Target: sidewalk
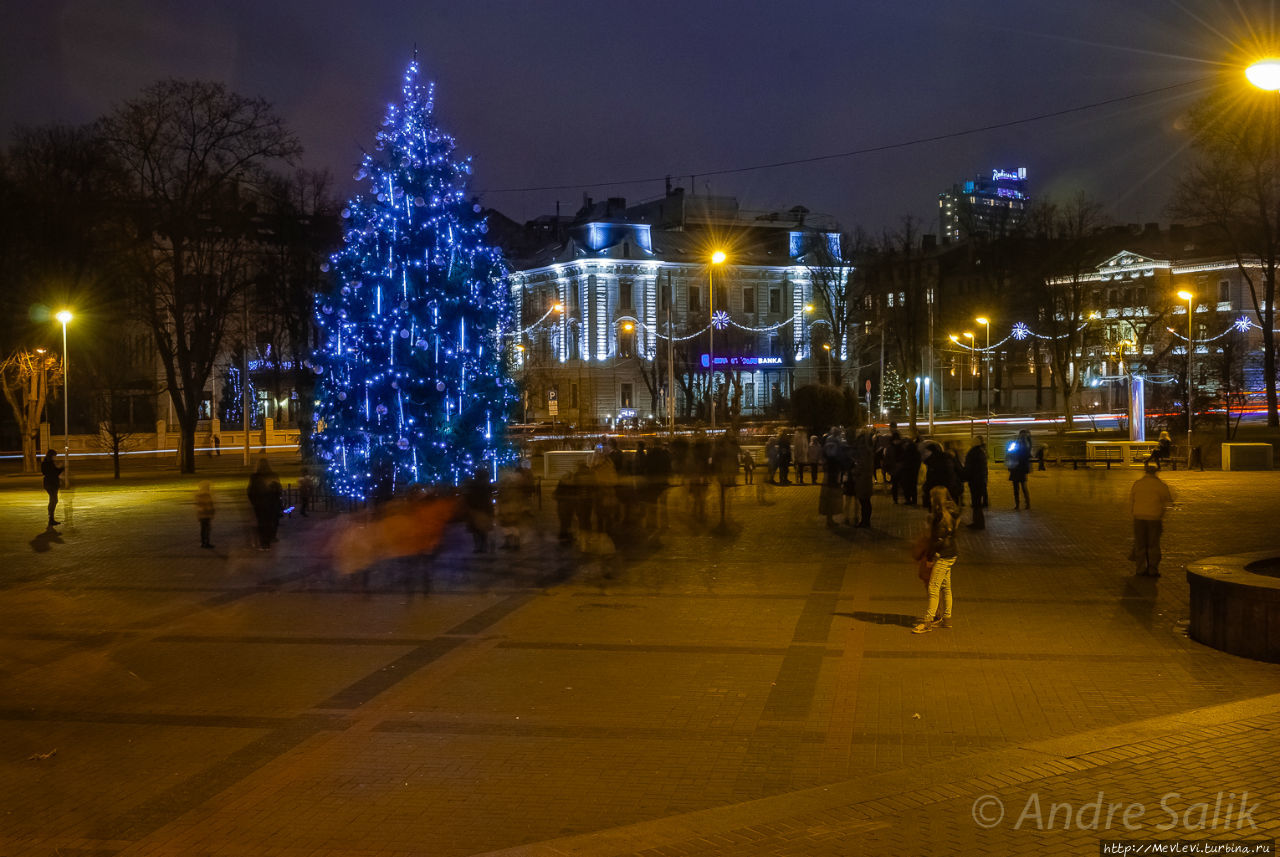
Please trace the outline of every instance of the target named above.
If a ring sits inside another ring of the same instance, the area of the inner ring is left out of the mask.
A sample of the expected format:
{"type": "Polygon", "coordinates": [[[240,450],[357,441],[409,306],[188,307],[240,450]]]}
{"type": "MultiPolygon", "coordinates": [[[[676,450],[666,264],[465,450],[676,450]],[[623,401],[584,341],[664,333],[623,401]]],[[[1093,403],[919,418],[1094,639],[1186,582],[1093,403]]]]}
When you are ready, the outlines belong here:
{"type": "Polygon", "coordinates": [[[130,485],[80,491],[59,540],[38,541],[43,508],[38,491],[4,485],[0,493],[0,683],[0,746],[17,748],[0,759],[0,854],[462,855],[493,851],[535,854],[1097,853],[1098,830],[1036,831],[1011,826],[1033,791],[1048,803],[1093,800],[1100,783],[1109,800],[1145,803],[1159,824],[1161,795],[1250,791],[1263,799],[1254,819],[1275,838],[1278,668],[1213,652],[1185,638],[1187,587],[1178,567],[1203,555],[1271,546],[1280,479],[1271,473],[1167,473],[1181,506],[1167,521],[1165,576],[1157,582],[1130,576],[1124,497],[1136,473],[1052,471],[1032,474],[1032,512],[1006,510],[1006,484],[994,481],[987,531],[962,533],[956,573],[956,629],[913,637],[907,628],[924,600],[905,550],[925,515],[877,496],[873,531],[826,530],[811,486],[776,489],[765,507],[737,488],[729,537],[691,527],[676,496],[661,550],[591,563],[554,544],[547,497],[543,535],[518,553],[471,554],[468,536],[455,528],[436,562],[395,561],[373,571],[369,591],[330,575],[316,549],[332,520],[286,520],[275,554],[246,550],[241,478],[217,479],[216,552],[199,552],[187,484],[130,485]],[[988,831],[973,820],[972,803],[984,793],[999,796],[1011,816],[988,831]]]}

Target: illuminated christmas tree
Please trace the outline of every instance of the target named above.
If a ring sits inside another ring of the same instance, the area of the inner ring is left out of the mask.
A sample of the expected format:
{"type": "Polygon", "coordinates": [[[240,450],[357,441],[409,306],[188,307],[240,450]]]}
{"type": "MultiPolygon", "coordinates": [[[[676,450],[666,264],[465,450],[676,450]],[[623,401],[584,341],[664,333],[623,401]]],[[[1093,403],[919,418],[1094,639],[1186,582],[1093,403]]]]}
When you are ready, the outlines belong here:
{"type": "Polygon", "coordinates": [[[434,85],[421,83],[416,60],[405,73],[401,103],[389,107],[373,153],[367,154],[354,178],[368,186],[342,210],[345,247],[331,258],[333,290],[317,297],[317,316],[324,342],[311,361],[319,376],[315,452],[324,460],[335,492],[358,499],[386,497],[409,483],[456,484],[479,469],[495,467],[512,457],[503,435],[508,408],[515,398],[500,344],[509,318],[501,254],[483,240],[487,229],[478,206],[467,199],[468,160],[455,156],[455,141],[438,127],[433,111],[434,85]]]}

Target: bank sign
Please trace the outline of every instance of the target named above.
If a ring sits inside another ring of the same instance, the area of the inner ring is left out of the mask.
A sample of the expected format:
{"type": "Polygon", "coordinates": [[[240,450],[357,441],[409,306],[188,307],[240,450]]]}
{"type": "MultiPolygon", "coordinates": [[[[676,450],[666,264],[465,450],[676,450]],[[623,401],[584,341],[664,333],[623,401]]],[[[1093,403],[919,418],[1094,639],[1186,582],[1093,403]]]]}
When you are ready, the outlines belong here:
{"type": "MultiPolygon", "coordinates": [[[[784,358],[780,356],[750,356],[716,355],[714,360],[716,368],[728,368],[726,369],[780,367],[784,365],[784,358]]],[[[708,354],[702,354],[700,360],[702,368],[711,368],[711,359],[708,354]]]]}

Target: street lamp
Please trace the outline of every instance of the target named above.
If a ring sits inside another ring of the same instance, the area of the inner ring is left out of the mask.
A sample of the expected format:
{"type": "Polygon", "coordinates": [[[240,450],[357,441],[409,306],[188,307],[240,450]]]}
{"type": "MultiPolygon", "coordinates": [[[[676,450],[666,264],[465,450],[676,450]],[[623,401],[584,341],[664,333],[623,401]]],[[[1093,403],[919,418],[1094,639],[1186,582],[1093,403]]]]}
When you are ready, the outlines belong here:
{"type": "Polygon", "coordinates": [[[710,409],[710,431],[715,432],[715,413],[716,405],[714,389],[715,370],[714,361],[715,298],[713,273],[715,265],[721,264],[726,260],[726,254],[718,249],[711,256],[712,267],[708,271],[709,295],[709,367],[708,390],[710,409]]]}
{"type": "Polygon", "coordinates": [[[1258,61],[1245,70],[1245,74],[1250,83],[1260,89],[1267,91],[1280,91],[1280,59],[1270,58],[1258,61]]]}
{"type": "Polygon", "coordinates": [[[1176,293],[1178,298],[1187,301],[1188,309],[1187,362],[1187,383],[1186,387],[1187,407],[1187,440],[1188,470],[1191,466],[1192,442],[1193,401],[1192,376],[1192,365],[1194,350],[1193,332],[1192,323],[1194,307],[1194,295],[1185,289],[1176,293]]]}
{"type": "Polygon", "coordinates": [[[69,486],[70,482],[69,427],[69,374],[67,342],[67,326],[73,317],[71,311],[63,310],[57,313],[55,317],[62,325],[63,350],[64,419],[64,475],[65,484],[69,486]]]}
{"type": "Polygon", "coordinates": [[[991,427],[991,366],[990,343],[990,320],[986,317],[978,317],[974,320],[985,327],[986,331],[986,345],[984,352],[986,359],[986,403],[987,417],[986,424],[989,439],[991,427]]]}

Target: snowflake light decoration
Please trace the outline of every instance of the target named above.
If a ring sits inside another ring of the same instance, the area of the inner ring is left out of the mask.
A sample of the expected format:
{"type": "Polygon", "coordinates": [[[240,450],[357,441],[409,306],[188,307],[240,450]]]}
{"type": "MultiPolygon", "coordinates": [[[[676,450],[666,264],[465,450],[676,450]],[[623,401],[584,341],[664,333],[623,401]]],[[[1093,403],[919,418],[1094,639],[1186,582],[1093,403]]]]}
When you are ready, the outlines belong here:
{"type": "Polygon", "coordinates": [[[1247,333],[1253,325],[1250,319],[1246,316],[1241,316],[1232,324],[1240,333],[1247,333]]]}
{"type": "Polygon", "coordinates": [[[1011,334],[1015,339],[1020,341],[1024,340],[1032,334],[1028,326],[1022,322],[1017,322],[1012,326],[1011,334]]]}
{"type": "Polygon", "coordinates": [[[729,313],[719,310],[714,312],[711,319],[711,323],[716,330],[723,330],[727,328],[730,322],[729,313]]]}

